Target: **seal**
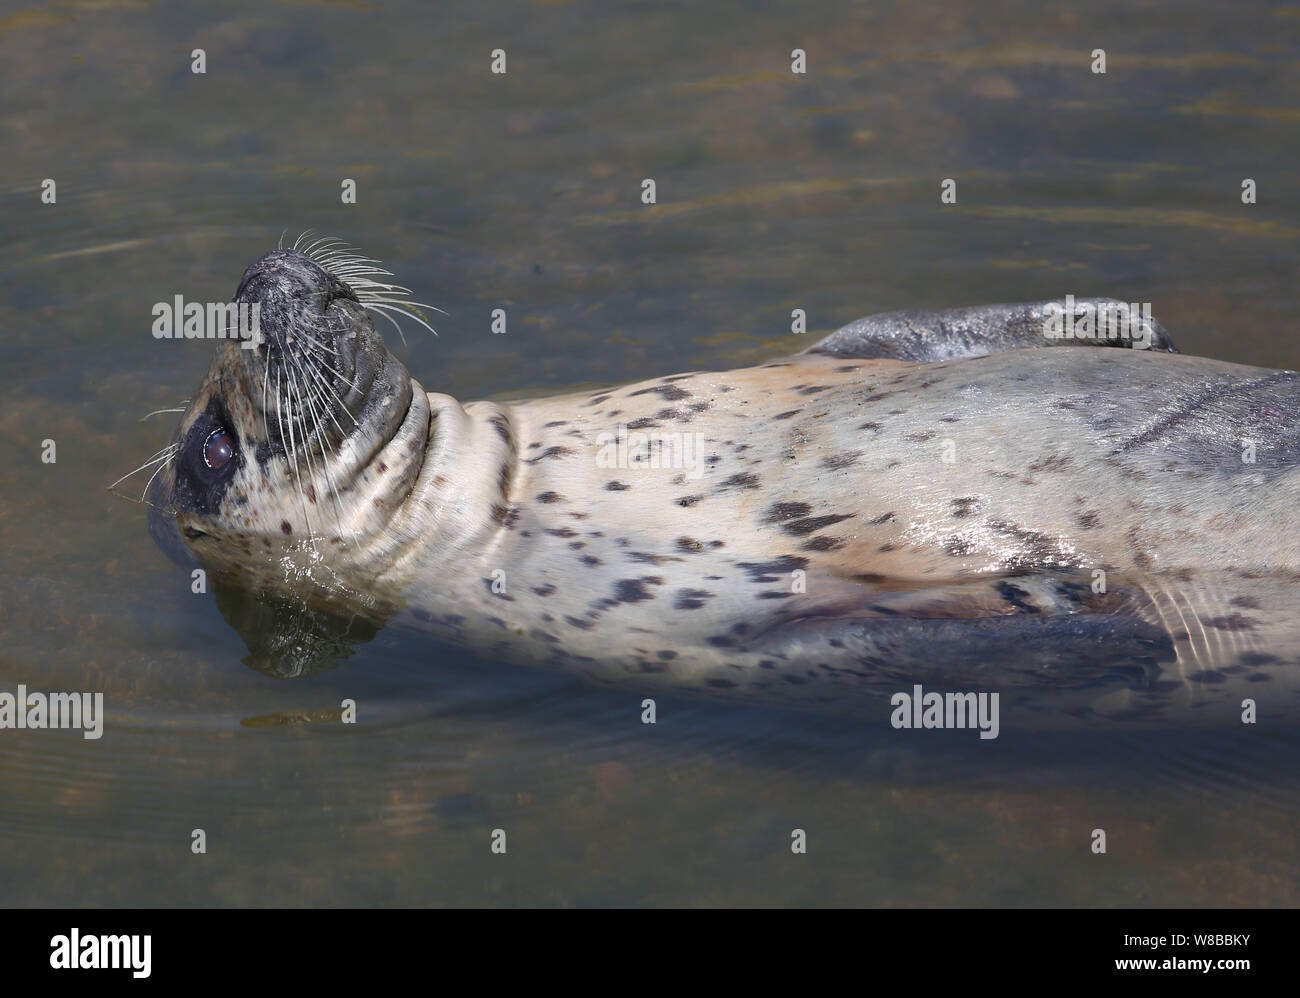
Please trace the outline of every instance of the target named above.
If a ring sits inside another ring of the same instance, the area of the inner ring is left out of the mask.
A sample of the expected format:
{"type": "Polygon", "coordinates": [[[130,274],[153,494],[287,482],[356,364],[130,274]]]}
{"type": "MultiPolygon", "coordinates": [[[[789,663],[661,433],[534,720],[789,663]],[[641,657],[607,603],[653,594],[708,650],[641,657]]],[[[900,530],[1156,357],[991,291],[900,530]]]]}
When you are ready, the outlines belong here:
{"type": "Polygon", "coordinates": [[[674,373],[605,390],[507,403],[468,402],[425,390],[386,347],[370,316],[408,307],[377,265],[329,242],[267,253],[244,272],[235,300],[260,304],[262,344],[254,351],[223,340],[149,486],[154,536],[179,540],[231,592],[251,594],[255,613],[244,637],[292,673],[383,626],[410,626],[494,660],[564,669],[636,690],[677,689],[879,715],[891,693],[913,687],[1001,691],[1003,716],[1238,722],[1244,695],[1292,716],[1300,693],[1295,586],[1300,568],[1298,375],[1181,355],[1156,320],[1141,321],[1141,338],[1055,339],[1053,317],[1112,313],[1140,324],[1132,309],[1106,298],[877,315],[850,324],[799,354],[741,370],[674,373]]]}

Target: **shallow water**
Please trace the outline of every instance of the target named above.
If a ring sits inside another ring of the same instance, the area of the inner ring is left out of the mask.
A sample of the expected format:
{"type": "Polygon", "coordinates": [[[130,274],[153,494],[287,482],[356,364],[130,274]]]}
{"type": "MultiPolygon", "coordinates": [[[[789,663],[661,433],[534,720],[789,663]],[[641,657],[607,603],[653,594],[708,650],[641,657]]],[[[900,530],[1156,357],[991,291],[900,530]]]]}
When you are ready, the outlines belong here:
{"type": "Polygon", "coordinates": [[[148,333],[154,301],[229,299],[243,269],[290,228],[334,232],[384,259],[421,298],[444,307],[437,338],[416,332],[394,348],[425,387],[460,397],[515,396],[779,357],[860,314],[1099,293],[1149,303],[1184,352],[1273,367],[1295,367],[1299,11],[1274,4],[794,4],[231,4],[209,14],[129,1],[0,8],[0,123],[4,137],[0,258],[0,545],[0,689],[104,690],[108,721],[98,742],[67,732],[0,732],[0,903],[94,905],[1298,905],[1300,734],[1295,729],[941,737],[755,708],[660,697],[657,726],[639,724],[640,699],[466,656],[386,631],[333,671],[282,682],[243,667],[244,644],[147,537],[143,507],[109,495],[104,487],[170,439],[174,416],[139,417],[187,398],[209,363],[207,344],[158,342],[148,333]],[[327,723],[344,697],[359,702],[358,725],[327,723]],[[340,177],[358,180],[358,204],[339,204],[340,177]],[[788,332],[793,307],[808,310],[807,337],[788,332]],[[489,333],[494,307],[510,309],[509,333],[489,333]],[[808,75],[789,74],[791,48],[808,51],[808,75]],[[659,205],[638,203],[642,178],[657,180],[659,205]],[[1108,50],[1107,75],[1087,71],[1093,47],[1108,50]],[[944,177],[958,179],[958,204],[939,204],[944,177]],[[808,855],[790,854],[791,829],[808,831],[808,855]],[[508,75],[487,72],[496,47],[508,50],[508,75]],[[39,182],[57,180],[58,205],[40,204],[39,182]],[[207,49],[207,75],[189,72],[192,48],[207,49]],[[1089,852],[1092,829],[1107,829],[1108,854],[1089,852]],[[1259,204],[1240,204],[1244,177],[1258,182],[1259,204]],[[208,832],[207,855],[190,854],[193,828],[208,832]],[[507,855],[488,850],[494,828],[507,830],[507,855]],[[43,440],[57,441],[57,464],[40,462],[43,440]]]}

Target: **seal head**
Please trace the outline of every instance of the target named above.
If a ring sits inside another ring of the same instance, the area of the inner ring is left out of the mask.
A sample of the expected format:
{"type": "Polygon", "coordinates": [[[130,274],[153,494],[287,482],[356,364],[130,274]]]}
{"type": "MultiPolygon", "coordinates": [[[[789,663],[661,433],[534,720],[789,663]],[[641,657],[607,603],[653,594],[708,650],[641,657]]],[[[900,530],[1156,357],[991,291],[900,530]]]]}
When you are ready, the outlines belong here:
{"type": "Polygon", "coordinates": [[[360,595],[361,604],[372,608],[383,599],[377,579],[390,571],[401,534],[388,529],[422,467],[429,428],[428,396],[384,345],[358,292],[350,283],[304,251],[281,249],[264,255],[245,271],[236,294],[236,302],[259,306],[259,341],[253,350],[233,340],[221,340],[208,373],[181,420],[172,445],[172,455],[150,486],[151,530],[157,538],[178,532],[200,561],[222,579],[256,589],[292,583],[328,599],[360,595]],[[346,557],[331,557],[330,548],[347,548],[346,557]]]}

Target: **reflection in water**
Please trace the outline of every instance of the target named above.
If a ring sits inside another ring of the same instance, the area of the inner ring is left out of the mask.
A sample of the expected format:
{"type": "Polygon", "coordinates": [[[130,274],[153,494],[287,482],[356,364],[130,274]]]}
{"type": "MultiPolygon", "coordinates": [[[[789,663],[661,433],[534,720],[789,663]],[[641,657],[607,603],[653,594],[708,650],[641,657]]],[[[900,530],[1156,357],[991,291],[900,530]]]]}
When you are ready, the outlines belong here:
{"type": "Polygon", "coordinates": [[[201,25],[188,10],[99,6],[0,20],[0,81],[8,102],[0,302],[4,347],[0,481],[0,687],[105,691],[106,735],[0,732],[1,900],[8,904],[748,904],[1297,905],[1296,796],[1300,741],[1293,726],[1195,732],[1128,730],[1063,734],[895,732],[884,724],[659,696],[656,725],[640,724],[640,696],[466,657],[389,628],[333,667],[280,683],[240,664],[250,653],[212,596],[198,596],[149,541],[141,509],[102,490],[164,442],[145,412],[175,405],[206,369],[209,344],[154,341],[148,330],[154,301],[229,299],[240,269],[289,227],[332,229],[384,256],[410,286],[451,313],[434,337],[412,337],[402,359],[427,387],[463,398],[525,395],[695,368],[729,367],[791,352],[790,309],[806,309],[811,337],[871,311],[1096,294],[1152,303],[1185,352],[1275,368],[1293,367],[1297,53],[1269,5],[1059,9],[1017,2],[942,11],[921,4],[811,12],[775,4],[629,9],[568,5],[390,5],[385,17],[347,8],[240,5],[201,25]],[[1104,78],[1087,71],[1091,48],[1119,32],[1104,78]],[[210,54],[206,78],[177,57],[202,39],[210,54]],[[482,53],[510,48],[510,74],[493,79],[482,53]],[[488,334],[493,307],[511,309],[508,336],[488,334]],[[357,702],[357,725],[328,723],[346,698],[357,702]],[[807,50],[810,73],[792,81],[787,53],[807,50]],[[358,180],[359,204],[341,210],[340,179],[358,180]],[[509,831],[508,856],[488,852],[491,828],[509,831]],[[1087,848],[1097,826],[1111,843],[1103,864],[1087,848]],[[661,203],[641,210],[644,177],[656,178],[661,203]],[[794,827],[809,831],[809,855],[790,856],[794,827]],[[193,828],[208,831],[209,855],[188,853],[193,828]],[[958,204],[939,204],[942,179],[958,180],[958,204]],[[1259,204],[1240,203],[1242,178],[1259,182],[1259,204]],[[43,178],[58,181],[57,205],[39,203],[43,178]],[[57,441],[57,464],[38,461],[43,440],[57,441]],[[987,23],[1005,25],[1006,41],[988,42],[987,23]]]}

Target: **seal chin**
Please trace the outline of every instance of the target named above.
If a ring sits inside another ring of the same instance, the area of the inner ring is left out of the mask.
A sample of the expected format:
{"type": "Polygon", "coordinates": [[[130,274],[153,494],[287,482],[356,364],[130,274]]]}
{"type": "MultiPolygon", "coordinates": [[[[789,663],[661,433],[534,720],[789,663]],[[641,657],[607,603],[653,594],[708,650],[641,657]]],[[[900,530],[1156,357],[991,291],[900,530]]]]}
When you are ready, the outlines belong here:
{"type": "Polygon", "coordinates": [[[175,534],[210,568],[233,568],[248,558],[256,542],[264,555],[293,549],[319,562],[319,547],[344,546],[356,553],[368,537],[379,536],[408,495],[422,465],[429,431],[429,403],[425,393],[387,349],[361,299],[349,282],[304,252],[279,249],[260,258],[244,272],[235,300],[257,308],[256,346],[221,340],[209,371],[183,418],[173,443],[174,455],[150,489],[151,531],[171,551],[175,534]]]}

